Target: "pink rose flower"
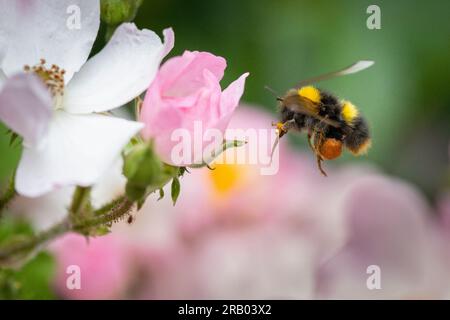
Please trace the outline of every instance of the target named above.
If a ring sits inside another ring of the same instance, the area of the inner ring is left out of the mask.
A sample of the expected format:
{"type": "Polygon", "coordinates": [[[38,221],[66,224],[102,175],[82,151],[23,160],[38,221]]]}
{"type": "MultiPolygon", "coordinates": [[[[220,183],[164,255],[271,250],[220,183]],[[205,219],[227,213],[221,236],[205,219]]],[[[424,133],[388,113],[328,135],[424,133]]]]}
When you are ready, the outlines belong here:
{"type": "MultiPolygon", "coordinates": [[[[225,59],[206,52],[193,52],[187,51],[182,55],[168,60],[161,68],[146,94],[140,116],[140,121],[146,123],[142,133],[145,139],[153,138],[157,152],[165,162],[177,165],[187,165],[203,160],[192,152],[195,144],[193,140],[191,144],[191,154],[188,163],[174,163],[171,155],[173,147],[180,143],[176,138],[172,139],[172,133],[177,129],[186,129],[192,139],[194,135],[194,125],[201,124],[203,134],[208,134],[209,129],[217,129],[223,134],[237,105],[243,93],[246,78],[248,73],[244,74],[222,91],[219,83],[223,76],[226,65],[225,59]]],[[[201,143],[202,151],[211,142],[201,143]]]]}
{"type": "Polygon", "coordinates": [[[132,248],[121,238],[111,234],[103,237],[91,238],[88,242],[85,237],[75,234],[68,234],[56,242],[51,246],[52,252],[56,255],[57,261],[56,275],[54,281],[55,290],[60,297],[67,299],[117,299],[122,297],[128,286],[132,274],[130,271],[134,265],[133,258],[134,257],[132,248]],[[74,273],[69,272],[71,266],[75,266],[79,268],[80,281],[79,280],[80,288],[69,288],[67,285],[68,278],[74,273]]]}

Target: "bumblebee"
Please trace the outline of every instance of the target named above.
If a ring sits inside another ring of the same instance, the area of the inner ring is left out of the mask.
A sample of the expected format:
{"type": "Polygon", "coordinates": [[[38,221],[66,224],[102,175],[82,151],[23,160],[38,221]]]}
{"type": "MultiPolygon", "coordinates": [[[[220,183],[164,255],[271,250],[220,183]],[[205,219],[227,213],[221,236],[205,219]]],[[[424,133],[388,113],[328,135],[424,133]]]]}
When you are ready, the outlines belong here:
{"type": "Polygon", "coordinates": [[[347,100],[341,100],[334,95],[309,84],[333,77],[355,73],[363,70],[373,65],[374,61],[359,61],[341,70],[300,82],[294,89],[290,89],[283,97],[277,97],[279,105],[280,122],[276,123],[277,133],[277,139],[273,148],[272,155],[280,138],[293,129],[302,132],[306,132],[308,136],[308,144],[316,156],[318,168],[323,175],[327,175],[322,166],[322,161],[335,159],[341,155],[343,146],[356,156],[366,154],[371,145],[371,139],[368,124],[356,106],[347,100]]]}

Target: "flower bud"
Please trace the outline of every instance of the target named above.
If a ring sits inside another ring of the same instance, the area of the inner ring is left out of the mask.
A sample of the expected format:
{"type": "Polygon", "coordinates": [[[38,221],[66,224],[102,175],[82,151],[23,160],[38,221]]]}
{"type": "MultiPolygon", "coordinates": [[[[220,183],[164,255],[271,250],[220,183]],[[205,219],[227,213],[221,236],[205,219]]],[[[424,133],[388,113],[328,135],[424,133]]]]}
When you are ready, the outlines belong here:
{"type": "Polygon", "coordinates": [[[127,179],[126,192],[130,200],[136,201],[141,200],[150,193],[161,188],[173,178],[178,176],[179,172],[179,168],[165,164],[158,158],[154,151],[151,143],[143,143],[133,146],[132,149],[124,156],[124,162],[123,173],[127,179]]]}
{"type": "Polygon", "coordinates": [[[117,25],[123,22],[127,22],[132,21],[135,17],[139,8],[142,3],[142,0],[101,0],[101,20],[110,25],[117,25]]]}

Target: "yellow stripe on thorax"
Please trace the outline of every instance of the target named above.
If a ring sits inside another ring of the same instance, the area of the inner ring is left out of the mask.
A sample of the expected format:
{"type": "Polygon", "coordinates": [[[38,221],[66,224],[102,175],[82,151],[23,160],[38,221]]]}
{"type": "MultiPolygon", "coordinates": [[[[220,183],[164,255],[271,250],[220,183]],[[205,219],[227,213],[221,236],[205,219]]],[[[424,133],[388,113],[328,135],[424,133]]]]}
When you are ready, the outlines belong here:
{"type": "Polygon", "coordinates": [[[319,103],[321,99],[320,91],[316,88],[312,86],[304,86],[306,87],[302,87],[298,90],[298,94],[302,97],[306,98],[316,103],[319,103]]]}
{"type": "Polygon", "coordinates": [[[341,114],[343,118],[347,123],[351,123],[359,114],[359,112],[355,105],[348,101],[343,101],[342,104],[342,109],[341,114]]]}

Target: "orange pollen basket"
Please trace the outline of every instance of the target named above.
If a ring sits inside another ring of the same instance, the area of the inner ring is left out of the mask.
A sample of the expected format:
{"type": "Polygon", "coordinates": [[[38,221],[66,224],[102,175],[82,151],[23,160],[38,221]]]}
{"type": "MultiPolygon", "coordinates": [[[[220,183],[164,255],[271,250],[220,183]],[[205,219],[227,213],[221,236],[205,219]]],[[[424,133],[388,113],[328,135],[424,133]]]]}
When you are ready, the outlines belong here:
{"type": "Polygon", "coordinates": [[[342,152],[342,142],[338,140],[332,138],[328,138],[330,139],[326,139],[319,147],[319,150],[318,150],[320,154],[324,159],[331,160],[336,158],[340,156],[342,152]]]}

